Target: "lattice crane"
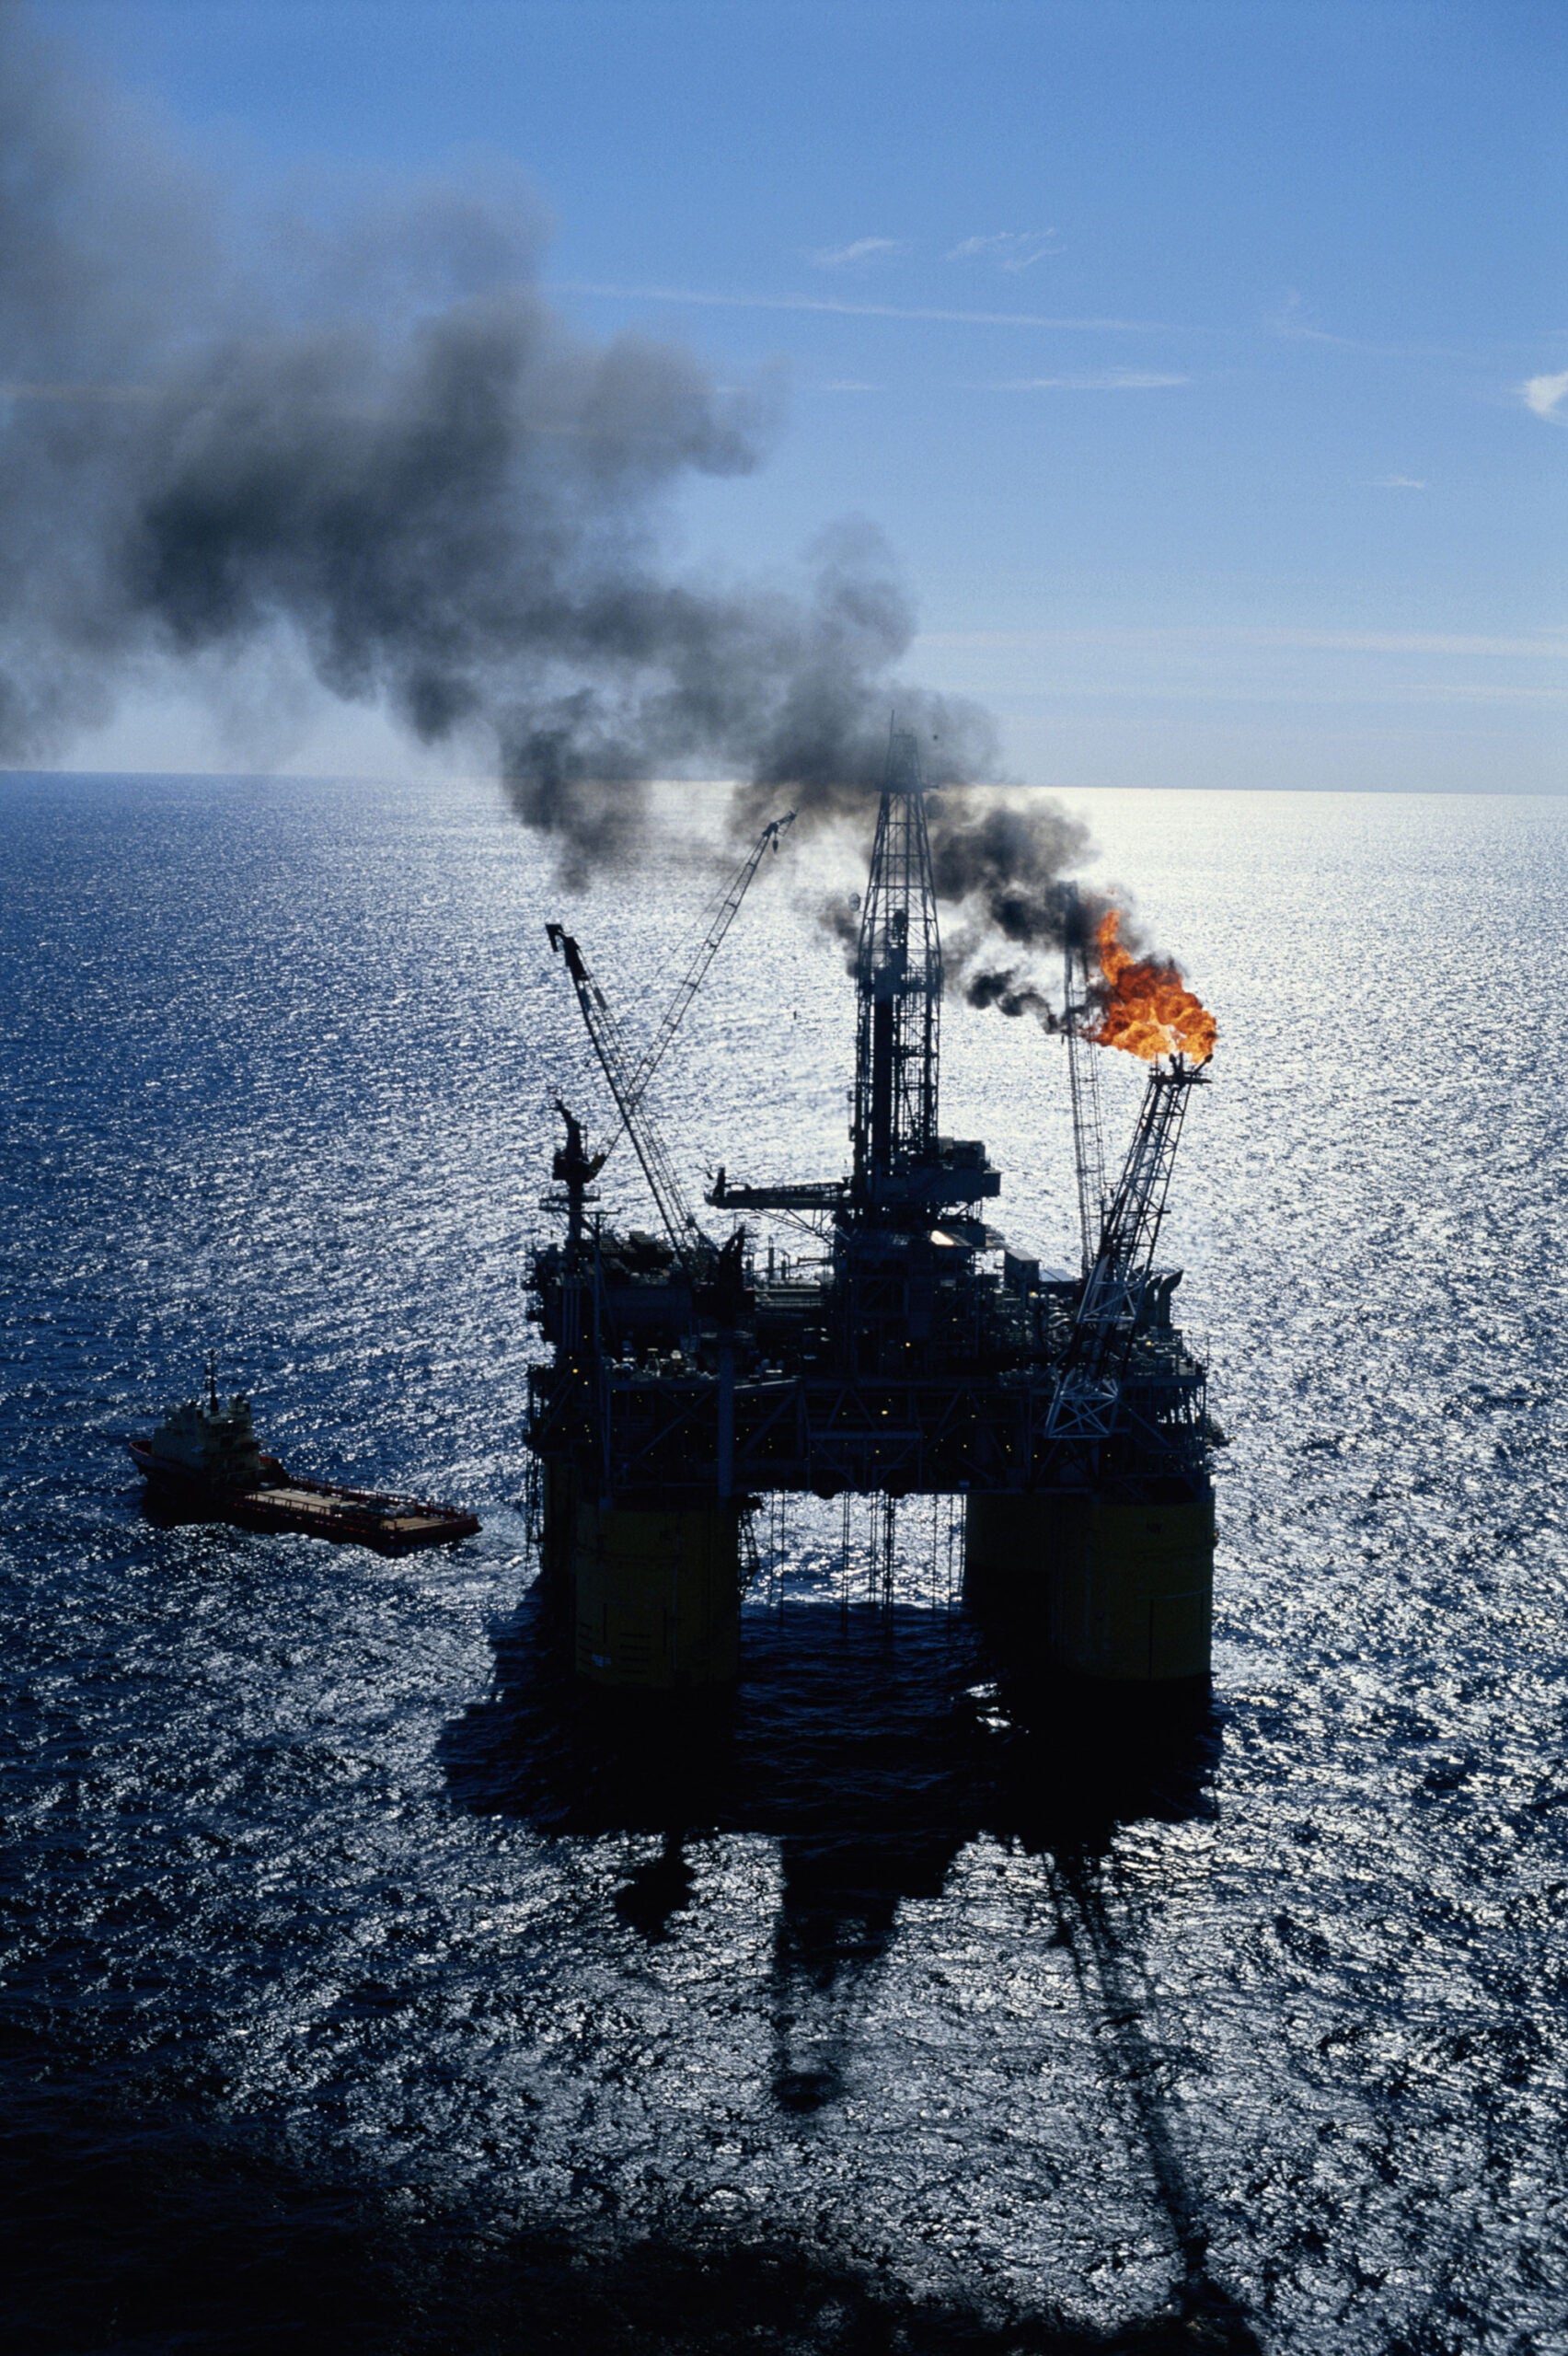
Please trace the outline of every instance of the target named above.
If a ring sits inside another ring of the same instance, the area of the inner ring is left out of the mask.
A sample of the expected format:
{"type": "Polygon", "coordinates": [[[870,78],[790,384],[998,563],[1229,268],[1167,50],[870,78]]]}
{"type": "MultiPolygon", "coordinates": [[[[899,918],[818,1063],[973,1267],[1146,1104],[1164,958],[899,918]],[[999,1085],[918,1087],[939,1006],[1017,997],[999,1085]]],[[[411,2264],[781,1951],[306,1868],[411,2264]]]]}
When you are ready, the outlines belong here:
{"type": "Polygon", "coordinates": [[[715,906],[706,931],[663,1015],[651,1042],[640,1058],[634,1057],[600,984],[592,972],[577,941],[556,922],[546,927],[552,950],[563,955],[593,1047],[614,1100],[619,1123],[605,1147],[590,1158],[583,1153],[580,1130],[568,1140],[568,1156],[573,1160],[580,1186],[597,1174],[623,1134],[629,1137],[673,1250],[689,1276],[698,1275],[697,1262],[711,1263],[717,1249],[698,1225],[658,1129],[642,1108],[647,1090],[739,909],[768,849],[775,849],[795,815],[792,812],[767,825],[715,906]]]}
{"type": "Polygon", "coordinates": [[[695,1261],[712,1254],[713,1246],[698,1229],[658,1131],[643,1114],[632,1090],[635,1068],[616,1018],[577,941],[557,922],[546,927],[551,948],[563,956],[594,1052],[611,1091],[624,1130],[629,1137],[673,1249],[688,1274],[696,1276],[695,1261]]]}
{"type": "MultiPolygon", "coordinates": [[[[769,848],[777,852],[781,837],[795,819],[794,811],[767,825],[714,906],[709,926],[659,1022],[654,1036],[629,1076],[627,1091],[634,1109],[640,1104],[722,942],[769,848]]],[[[602,1150],[606,1160],[625,1131],[624,1120],[602,1150]]]]}
{"type": "Polygon", "coordinates": [[[1206,1065],[1175,1054],[1151,1065],[1138,1120],[1120,1177],[1105,1208],[1094,1257],[1086,1276],[1046,1428],[1053,1437],[1108,1438],[1114,1423],[1120,1396],[1120,1380],[1143,1309],[1190,1091],[1205,1080],[1206,1065]]]}

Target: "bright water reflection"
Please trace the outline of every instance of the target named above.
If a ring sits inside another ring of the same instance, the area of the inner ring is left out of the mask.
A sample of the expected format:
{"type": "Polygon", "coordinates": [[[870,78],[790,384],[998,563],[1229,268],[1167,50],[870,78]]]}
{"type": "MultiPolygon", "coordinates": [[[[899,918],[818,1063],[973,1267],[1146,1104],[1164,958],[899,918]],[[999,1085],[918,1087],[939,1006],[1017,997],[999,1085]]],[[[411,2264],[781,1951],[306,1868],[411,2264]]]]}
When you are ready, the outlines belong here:
{"type": "MultiPolygon", "coordinates": [[[[1564,807],[1557,803],[1201,795],[1086,797],[1106,853],[1222,1016],[1216,1081],[1193,1119],[1170,1230],[1187,1322],[1212,1340],[1224,1459],[1218,1678],[1213,1715],[1162,1730],[1027,1713],[946,1595],[940,1540],[907,1515],[900,1611],[840,1611],[834,1527],[796,1518],[783,1610],[758,1604],[734,1710],[659,1729],[640,1752],[559,1688],[530,1596],[521,1517],[522,1241],[538,1221],[549,1092],[598,1102],[541,922],[556,899],[487,791],[51,780],[6,786],[3,1441],[8,1462],[6,2009],[42,2345],[98,2345],[111,2310],[158,2346],[181,2316],[162,2269],[179,2246],[211,2345],[272,2346],[303,2314],[350,2346],[514,2345],[520,2312],[584,2346],[651,2316],[673,2345],[952,2344],[959,2318],[1047,2347],[1054,2316],[1113,2336],[1182,2311],[1216,2343],[1317,2350],[1560,2346],[1562,2228],[1562,1143],[1564,807]],[[181,1387],[206,1340],[253,1386],[271,1444],[306,1465],[473,1499],[488,1528],[455,1556],[404,1562],[144,1519],[114,1440],[181,1387]]],[[[686,1166],[832,1173],[844,1158],[847,991],[778,872],[696,1008],[665,1090],[686,1166]]],[[[1003,1219],[1026,1247],[1060,1260],[1071,1238],[1058,1051],[1020,1025],[951,1011],[945,1128],[985,1137],[1007,1173],[1003,1219]]],[[[609,983],[663,970],[704,888],[673,858],[572,912],[609,983]]]]}

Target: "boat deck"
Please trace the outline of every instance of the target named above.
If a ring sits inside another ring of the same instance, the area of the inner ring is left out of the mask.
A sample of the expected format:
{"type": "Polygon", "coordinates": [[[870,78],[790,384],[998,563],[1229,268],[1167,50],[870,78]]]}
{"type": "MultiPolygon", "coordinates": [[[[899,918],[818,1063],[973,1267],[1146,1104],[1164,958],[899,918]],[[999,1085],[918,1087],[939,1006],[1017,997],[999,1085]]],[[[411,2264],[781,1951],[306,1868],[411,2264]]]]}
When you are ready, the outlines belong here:
{"type": "Polygon", "coordinates": [[[262,1457],[265,1478],[254,1488],[219,1488],[156,1459],[145,1443],[133,1441],[130,1452],[150,1482],[203,1503],[211,1512],[243,1528],[270,1532],[290,1532],[317,1536],[332,1542],[361,1543],[385,1554],[398,1555],[430,1546],[455,1543],[480,1530],[477,1516],[427,1500],[363,1491],[287,1472],[276,1459],[262,1457]]]}
{"type": "Polygon", "coordinates": [[[435,1544],[449,1543],[478,1531],[478,1520],[453,1508],[295,1482],[245,1492],[234,1500],[232,1518],[248,1527],[293,1530],[363,1543],[391,1554],[435,1544]]]}

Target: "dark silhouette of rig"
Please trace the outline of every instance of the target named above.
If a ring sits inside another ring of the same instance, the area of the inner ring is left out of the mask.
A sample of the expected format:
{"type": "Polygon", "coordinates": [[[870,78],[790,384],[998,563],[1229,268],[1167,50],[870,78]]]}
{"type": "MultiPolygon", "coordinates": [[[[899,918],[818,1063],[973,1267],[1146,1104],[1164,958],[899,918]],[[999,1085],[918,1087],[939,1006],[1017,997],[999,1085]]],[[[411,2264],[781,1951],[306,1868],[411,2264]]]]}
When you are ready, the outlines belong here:
{"type": "Polygon", "coordinates": [[[1044,1276],[980,1215],[1002,1183],[982,1143],[940,1135],[939,1103],[943,964],[917,738],[894,728],[859,932],[851,1168],[834,1181],[769,1185],[716,1172],[706,1203],[740,1218],[719,1242],[698,1224],[645,1106],[649,1084],[764,859],[790,821],[774,821],[732,879],[646,1051],[634,1057],[576,940],[551,925],[619,1119],[606,1146],[591,1152],[571,1111],[553,1162],[566,1236],[535,1253],[531,1279],[550,1358],[531,1374],[529,1444],[536,1457],[543,1576],[570,1606],[578,1673],[605,1685],[718,1684],[736,1675],[749,1517],[764,1496],[783,1491],[900,1499],[919,1493],[963,1500],[966,1597],[1007,1623],[1015,1662],[1093,1679],[1163,1683],[1207,1677],[1214,1531],[1206,1371],[1170,1319],[1178,1272],[1154,1265],[1185,1107],[1207,1067],[1179,1051],[1155,1058],[1120,1175],[1107,1184],[1093,1068],[1099,978],[1093,942],[1070,886],[1063,886],[1066,1037],[1083,1254],[1078,1276],[1044,1276]],[[623,1132],[631,1143],[658,1210],[662,1234],[612,1231],[591,1209],[593,1183],[623,1132]],[[817,1259],[759,1265],[744,1215],[768,1211],[809,1223],[821,1242],[817,1259]]]}

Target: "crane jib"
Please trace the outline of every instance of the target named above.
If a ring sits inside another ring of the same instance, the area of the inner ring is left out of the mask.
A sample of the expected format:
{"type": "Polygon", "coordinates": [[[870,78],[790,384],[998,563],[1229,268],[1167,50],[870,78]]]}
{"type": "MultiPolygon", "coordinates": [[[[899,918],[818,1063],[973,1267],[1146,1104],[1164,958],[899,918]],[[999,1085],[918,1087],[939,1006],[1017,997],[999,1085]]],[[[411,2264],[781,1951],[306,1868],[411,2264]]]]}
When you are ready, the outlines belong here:
{"type": "Polygon", "coordinates": [[[704,936],[663,1013],[650,1045],[640,1059],[633,1058],[602,987],[589,968],[578,942],[557,922],[546,926],[551,948],[564,958],[594,1052],[607,1082],[618,1118],[617,1127],[596,1158],[601,1167],[624,1134],[629,1137],[674,1251],[689,1272],[692,1248],[708,1257],[714,1251],[688,1206],[662,1138],[642,1108],[648,1087],[718,952],[769,848],[775,849],[796,815],[792,811],[767,825],[728,884],[709,922],[704,936]]]}

